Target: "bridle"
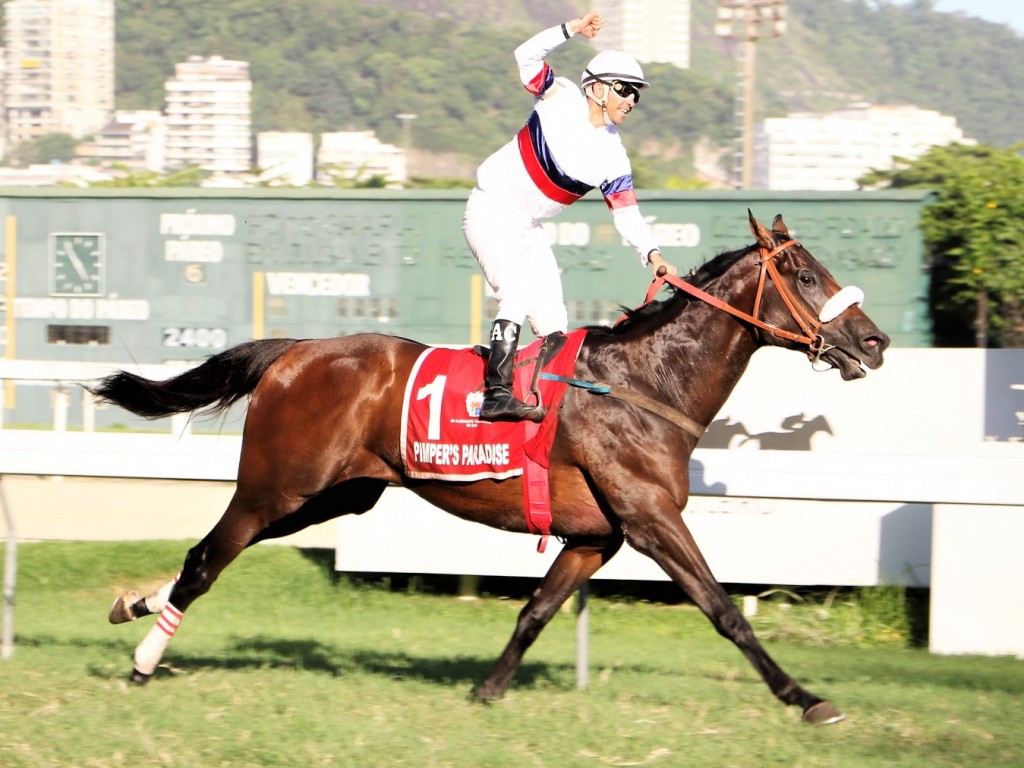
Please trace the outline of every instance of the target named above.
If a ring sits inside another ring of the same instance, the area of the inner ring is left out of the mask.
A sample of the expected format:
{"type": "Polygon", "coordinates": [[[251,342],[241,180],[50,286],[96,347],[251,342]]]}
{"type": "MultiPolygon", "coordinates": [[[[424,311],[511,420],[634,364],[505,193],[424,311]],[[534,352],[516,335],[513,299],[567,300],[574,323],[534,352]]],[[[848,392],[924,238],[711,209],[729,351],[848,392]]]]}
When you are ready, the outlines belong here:
{"type": "Polygon", "coordinates": [[[759,245],[761,268],[752,312],[748,313],[736,308],[677,277],[665,274],[655,278],[647,292],[646,302],[650,302],[665,283],[685,292],[756,327],[762,331],[807,346],[807,355],[813,366],[817,364],[823,355],[835,346],[826,344],[823,337],[818,333],[823,323],[800,306],[779,273],[775,258],[792,246],[800,245],[799,241],[790,239],[770,249],[759,245]],[[759,318],[763,293],[768,276],[803,333],[794,333],[770,324],[759,318]]]}
{"type": "MultiPolygon", "coordinates": [[[[759,245],[761,267],[752,314],[742,311],[679,278],[661,273],[655,278],[647,292],[645,303],[650,303],[666,283],[740,319],[754,326],[758,330],[805,345],[808,358],[816,371],[831,368],[816,368],[823,354],[836,347],[827,344],[818,332],[821,326],[838,316],[850,306],[863,300],[863,292],[852,286],[842,289],[823,306],[817,318],[801,307],[782,279],[775,261],[776,257],[790,247],[801,244],[795,240],[788,240],[770,249],[759,245]],[[767,323],[758,318],[765,285],[769,276],[803,334],[793,333],[767,323]]],[[[558,379],[571,385],[589,390],[593,394],[605,395],[636,405],[660,416],[700,440],[707,428],[677,410],[641,393],[632,391],[624,387],[588,382],[541,373],[541,377],[558,379]]]]}

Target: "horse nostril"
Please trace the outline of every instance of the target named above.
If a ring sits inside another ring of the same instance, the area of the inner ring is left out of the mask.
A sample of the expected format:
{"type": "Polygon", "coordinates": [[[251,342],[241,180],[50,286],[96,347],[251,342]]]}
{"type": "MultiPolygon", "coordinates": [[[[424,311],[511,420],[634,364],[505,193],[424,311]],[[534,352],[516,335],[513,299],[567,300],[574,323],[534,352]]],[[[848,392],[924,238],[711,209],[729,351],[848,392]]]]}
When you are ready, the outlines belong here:
{"type": "Polygon", "coordinates": [[[864,349],[873,349],[877,347],[879,351],[883,351],[890,345],[890,339],[885,333],[879,333],[879,334],[866,337],[863,342],[864,349]]]}

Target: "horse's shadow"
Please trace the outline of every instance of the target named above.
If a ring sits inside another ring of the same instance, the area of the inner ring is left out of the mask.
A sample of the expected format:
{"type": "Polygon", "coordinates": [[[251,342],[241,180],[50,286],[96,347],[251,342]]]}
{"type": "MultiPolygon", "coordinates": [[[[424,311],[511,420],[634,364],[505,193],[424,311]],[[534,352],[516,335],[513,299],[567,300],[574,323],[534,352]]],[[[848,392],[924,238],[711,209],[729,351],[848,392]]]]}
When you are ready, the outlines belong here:
{"type": "MultiPolygon", "coordinates": [[[[427,683],[437,688],[475,687],[485,678],[494,659],[474,656],[429,657],[364,649],[342,650],[313,638],[270,640],[240,638],[225,647],[223,655],[207,655],[184,652],[169,655],[154,676],[159,679],[203,671],[284,669],[305,670],[338,678],[351,674],[365,673],[395,680],[408,679],[427,683]]],[[[997,668],[982,671],[957,665],[955,661],[938,670],[930,669],[928,673],[941,688],[1018,693],[1020,681],[997,668]]],[[[575,663],[526,662],[518,669],[513,686],[526,689],[541,686],[567,691],[575,689],[575,663]]],[[[922,674],[921,665],[902,665],[865,657],[851,662],[855,667],[864,666],[863,676],[884,679],[890,684],[917,682],[922,674]]],[[[683,666],[675,668],[638,661],[615,666],[619,672],[647,673],[680,678],[680,686],[686,686],[684,678],[695,675],[706,679],[721,679],[722,671],[683,666]]],[[[70,644],[57,638],[38,638],[38,644],[50,647],[64,645],[101,647],[123,650],[122,643],[86,641],[70,644]]],[[[815,679],[828,684],[856,677],[850,669],[840,675],[823,659],[815,679]]],[[[105,680],[120,679],[124,670],[116,670],[109,664],[88,667],[88,675],[105,680]]],[[[737,679],[730,672],[729,680],[757,686],[759,679],[752,673],[741,673],[737,679]]]]}
{"type": "MultiPolygon", "coordinates": [[[[236,640],[225,647],[223,655],[208,655],[185,652],[169,653],[154,677],[173,677],[181,669],[194,673],[206,670],[255,670],[282,669],[313,672],[340,678],[350,674],[363,673],[394,679],[411,679],[447,688],[460,685],[475,686],[485,678],[493,663],[493,659],[470,656],[434,657],[415,656],[400,652],[386,652],[364,649],[343,650],[312,638],[270,640],[247,638],[236,640]]],[[[523,664],[516,673],[516,685],[527,686],[543,683],[561,686],[561,681],[570,677],[575,669],[572,664],[529,662],[523,664]]],[[[105,666],[89,669],[92,676],[109,678],[112,670],[105,666]]]]}
{"type": "Polygon", "coordinates": [[[819,415],[809,418],[803,413],[789,416],[782,420],[778,431],[749,432],[743,422],[735,422],[730,418],[717,419],[711,423],[700,443],[701,448],[725,449],[734,448],[757,448],[763,450],[787,450],[810,451],[813,436],[818,433],[833,435],[831,426],[824,415],[819,415]]]}

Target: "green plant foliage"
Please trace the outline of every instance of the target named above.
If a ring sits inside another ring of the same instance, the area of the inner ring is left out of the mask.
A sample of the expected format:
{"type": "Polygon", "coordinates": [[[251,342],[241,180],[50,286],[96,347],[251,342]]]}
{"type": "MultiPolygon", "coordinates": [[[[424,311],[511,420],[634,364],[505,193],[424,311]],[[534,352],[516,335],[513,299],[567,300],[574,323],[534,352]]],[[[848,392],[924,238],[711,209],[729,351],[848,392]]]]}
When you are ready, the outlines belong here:
{"type": "MultiPolygon", "coordinates": [[[[476,164],[513,135],[526,120],[531,98],[519,85],[512,52],[519,43],[544,26],[581,11],[581,3],[484,2],[468,4],[445,1],[297,0],[277,5],[251,0],[116,0],[117,105],[123,109],[160,109],[174,65],[192,55],[215,55],[251,62],[255,130],[310,131],[373,130],[383,142],[402,144],[400,113],[416,113],[412,144],[420,151],[455,154],[476,164]]],[[[969,135],[1002,147],[1023,138],[1017,113],[1020,93],[1024,91],[1023,40],[1004,27],[936,12],[928,0],[900,6],[885,0],[788,0],[787,33],[758,45],[757,118],[797,111],[834,109],[853,101],[912,104],[955,115],[969,135]]],[[[714,37],[715,0],[692,0],[691,70],[661,64],[644,65],[654,86],[622,134],[632,157],[645,165],[645,186],[677,188],[691,186],[693,147],[702,137],[720,150],[728,148],[734,136],[737,65],[735,46],[714,37]]],[[[575,80],[594,51],[584,40],[574,40],[553,52],[550,60],[557,73],[575,80]]]]}
{"type": "Polygon", "coordinates": [[[115,165],[112,170],[118,175],[110,181],[91,182],[91,186],[96,187],[130,188],[175,187],[197,187],[210,173],[194,166],[179,169],[166,173],[160,173],[152,171],[137,171],[129,169],[121,165],[115,165]]]}
{"type": "Polygon", "coordinates": [[[3,160],[4,164],[17,167],[25,167],[36,164],[47,164],[53,162],[69,162],[75,158],[75,147],[79,142],[70,135],[65,133],[50,133],[33,140],[21,143],[7,156],[3,160]]]}
{"type": "Polygon", "coordinates": [[[799,592],[778,588],[761,593],[757,615],[751,618],[751,624],[763,640],[786,640],[813,645],[868,647],[919,647],[925,643],[928,593],[924,590],[909,591],[901,586],[879,586],[853,589],[835,588],[827,593],[803,590],[799,592]]]}
{"type": "Polygon", "coordinates": [[[897,188],[916,187],[935,189],[939,200],[923,210],[921,227],[932,258],[931,298],[935,337],[939,346],[1023,347],[1024,343],[1024,168],[1023,145],[1003,150],[986,145],[972,146],[936,147],[913,163],[902,159],[894,170],[876,171],[860,180],[865,185],[897,188]]]}

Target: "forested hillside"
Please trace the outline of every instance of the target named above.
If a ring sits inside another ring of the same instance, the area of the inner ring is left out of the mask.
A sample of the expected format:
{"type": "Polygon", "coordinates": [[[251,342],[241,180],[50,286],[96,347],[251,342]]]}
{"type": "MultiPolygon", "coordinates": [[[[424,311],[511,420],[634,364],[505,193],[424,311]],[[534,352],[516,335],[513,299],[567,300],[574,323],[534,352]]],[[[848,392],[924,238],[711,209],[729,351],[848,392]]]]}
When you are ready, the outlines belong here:
{"type": "MultiPolygon", "coordinates": [[[[117,107],[161,109],[165,80],[173,74],[174,63],[196,54],[249,60],[254,84],[254,130],[375,130],[382,140],[401,143],[400,112],[415,112],[414,145],[419,149],[478,161],[522,126],[531,99],[518,85],[511,52],[516,45],[541,27],[568,18],[587,6],[578,0],[478,0],[291,0],[283,4],[260,0],[116,0],[117,107]]],[[[831,109],[856,100],[881,104],[908,103],[954,115],[969,136],[1002,147],[1024,139],[1020,94],[1024,91],[1024,40],[1005,27],[933,11],[930,0],[895,6],[885,0],[787,0],[789,28],[784,36],[758,43],[758,118],[794,110],[831,109]]],[[[732,45],[715,37],[713,27],[717,0],[693,0],[693,49],[691,70],[651,64],[645,67],[654,86],[624,132],[642,181],[667,187],[692,175],[693,146],[703,137],[711,147],[727,148],[732,137],[736,71],[732,45]]],[[[585,41],[575,39],[554,52],[551,62],[557,71],[576,78],[593,51],[585,41]]]]}

